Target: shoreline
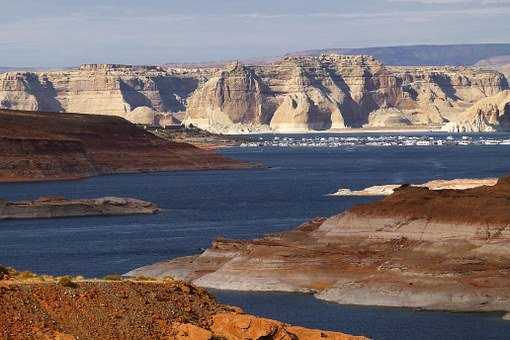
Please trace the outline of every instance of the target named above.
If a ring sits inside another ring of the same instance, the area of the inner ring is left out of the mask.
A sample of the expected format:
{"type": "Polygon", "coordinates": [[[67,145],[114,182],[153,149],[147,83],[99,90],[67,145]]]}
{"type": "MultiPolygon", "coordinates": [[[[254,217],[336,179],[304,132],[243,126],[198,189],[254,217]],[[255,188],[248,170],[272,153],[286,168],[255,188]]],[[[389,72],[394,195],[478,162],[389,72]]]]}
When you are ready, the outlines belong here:
{"type": "MultiPolygon", "coordinates": [[[[451,132],[444,131],[440,129],[428,129],[424,128],[410,129],[378,129],[352,128],[347,129],[337,130],[323,130],[319,131],[315,130],[311,131],[298,130],[294,131],[262,131],[240,132],[235,132],[233,133],[229,132],[217,133],[230,136],[268,135],[295,135],[297,134],[302,135],[327,134],[353,134],[376,133],[384,134],[388,133],[442,133],[448,134],[451,132]]],[[[495,132],[487,132],[488,135],[495,132]]],[[[451,133],[454,134],[462,134],[460,133],[451,133]]]]}
{"type": "Polygon", "coordinates": [[[393,194],[381,200],[356,206],[342,213],[326,218],[315,218],[291,230],[272,234],[250,240],[216,239],[209,248],[200,254],[160,262],[131,270],[125,276],[145,275],[152,277],[173,276],[205,288],[210,288],[252,292],[291,292],[312,293],[315,298],[341,304],[416,308],[430,310],[473,311],[510,311],[510,285],[507,281],[510,238],[508,204],[507,198],[510,193],[510,177],[502,177],[492,186],[482,186],[461,190],[432,190],[426,187],[405,186],[396,189],[393,194]]]}
{"type": "MultiPolygon", "coordinates": [[[[0,185],[7,184],[22,184],[54,182],[63,182],[80,181],[98,177],[103,177],[119,175],[149,174],[181,172],[192,172],[215,171],[242,171],[264,169],[268,169],[264,164],[248,163],[240,163],[244,166],[237,166],[235,165],[231,167],[205,168],[201,169],[197,168],[183,169],[177,169],[161,170],[163,169],[132,171],[118,171],[106,173],[100,173],[87,176],[75,176],[52,178],[43,178],[21,179],[8,179],[0,178],[0,185]]],[[[229,147],[221,147],[225,149],[229,147]]]]}
{"type": "Polygon", "coordinates": [[[418,307],[395,306],[381,305],[354,304],[340,303],[315,297],[315,293],[311,292],[287,291],[267,291],[245,290],[222,289],[202,287],[213,295],[220,294],[240,294],[273,295],[285,294],[301,296],[309,296],[321,303],[332,304],[343,307],[351,307],[363,309],[393,310],[400,311],[426,312],[456,314],[471,314],[490,315],[492,314],[500,318],[510,322],[510,319],[504,319],[504,317],[510,313],[504,310],[463,310],[439,309],[430,309],[418,307]]]}

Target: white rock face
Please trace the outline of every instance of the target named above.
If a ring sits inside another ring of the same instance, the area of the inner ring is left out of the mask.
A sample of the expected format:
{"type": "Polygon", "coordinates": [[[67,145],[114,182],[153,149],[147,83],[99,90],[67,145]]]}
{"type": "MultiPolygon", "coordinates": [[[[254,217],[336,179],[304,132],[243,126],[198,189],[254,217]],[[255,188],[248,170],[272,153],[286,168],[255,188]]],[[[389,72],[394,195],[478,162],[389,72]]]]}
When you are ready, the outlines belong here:
{"type": "Polygon", "coordinates": [[[126,65],[104,65],[84,65],[77,69],[63,71],[41,72],[12,72],[0,74],[0,108],[56,112],[66,112],[100,114],[122,116],[136,123],[149,123],[154,120],[153,113],[177,112],[185,110],[187,97],[202,83],[206,81],[216,70],[210,69],[171,69],[160,67],[138,67],[126,65]]]}
{"type": "Polygon", "coordinates": [[[466,108],[483,98],[494,95],[508,88],[506,80],[501,73],[489,70],[447,67],[386,67],[372,57],[360,56],[323,55],[319,57],[290,57],[269,65],[253,66],[236,64],[210,80],[196,91],[190,99],[183,122],[221,133],[233,126],[250,126],[250,130],[267,127],[276,132],[305,132],[319,130],[333,130],[360,126],[385,128],[406,127],[423,127],[440,129],[446,122],[459,120],[466,108]]]}
{"type": "MultiPolygon", "coordinates": [[[[431,190],[446,190],[444,189],[463,190],[483,186],[494,186],[497,182],[497,178],[485,178],[483,179],[464,179],[442,180],[434,180],[421,184],[413,184],[413,186],[420,187],[426,187],[431,190]]],[[[394,190],[402,186],[398,184],[390,184],[388,185],[380,185],[368,187],[360,190],[353,190],[346,188],[341,188],[330,196],[387,196],[392,194],[394,190]]]]}
{"type": "Polygon", "coordinates": [[[446,67],[386,67],[371,56],[323,55],[319,57],[291,57],[266,65],[242,65],[238,63],[222,69],[204,68],[190,69],[148,66],[110,65],[103,64],[83,65],[78,69],[42,72],[16,72],[0,73],[0,108],[57,112],[91,113],[122,116],[136,123],[148,124],[155,123],[169,113],[185,112],[182,122],[215,132],[229,133],[333,131],[338,129],[363,127],[388,128],[416,127],[440,129],[445,123],[456,124],[452,129],[462,129],[486,131],[493,128],[493,112],[483,113],[479,121],[464,122],[471,113],[468,109],[476,102],[508,89],[508,83],[502,74],[492,70],[446,67]]]}
{"type": "Polygon", "coordinates": [[[462,114],[460,120],[446,124],[443,128],[443,130],[451,132],[492,132],[500,130],[508,130],[510,127],[510,91],[506,90],[484,99],[480,100],[462,114]]]}

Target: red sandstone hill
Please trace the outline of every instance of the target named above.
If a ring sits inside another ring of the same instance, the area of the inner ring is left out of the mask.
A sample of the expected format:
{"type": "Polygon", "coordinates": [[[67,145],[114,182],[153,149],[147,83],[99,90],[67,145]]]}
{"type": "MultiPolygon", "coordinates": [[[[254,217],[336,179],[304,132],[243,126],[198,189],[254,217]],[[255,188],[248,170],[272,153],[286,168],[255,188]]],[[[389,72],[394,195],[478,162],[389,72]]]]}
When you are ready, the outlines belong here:
{"type": "Polygon", "coordinates": [[[510,220],[510,176],[499,178],[495,186],[481,186],[464,190],[430,190],[426,188],[406,185],[396,189],[393,194],[379,201],[352,207],[351,212],[360,216],[375,217],[402,217],[411,220],[427,220],[439,222],[492,225],[493,224],[507,226],[510,220]]]}
{"type": "Polygon", "coordinates": [[[4,110],[0,110],[0,182],[46,180],[73,179],[105,174],[128,172],[152,171],[192,170],[249,168],[248,164],[226,158],[211,151],[203,150],[188,144],[167,141],[153,135],[119,117],[62,113],[48,113],[4,110]]]}

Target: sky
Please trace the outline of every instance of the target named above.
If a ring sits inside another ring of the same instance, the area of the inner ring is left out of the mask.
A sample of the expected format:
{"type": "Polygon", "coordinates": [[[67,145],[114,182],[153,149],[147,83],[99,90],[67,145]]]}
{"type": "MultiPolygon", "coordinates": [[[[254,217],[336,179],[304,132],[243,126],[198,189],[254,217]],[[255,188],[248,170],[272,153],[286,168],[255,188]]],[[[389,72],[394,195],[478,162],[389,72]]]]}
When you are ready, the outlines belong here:
{"type": "Polygon", "coordinates": [[[272,57],[299,50],[322,48],[385,46],[419,44],[444,44],[498,42],[510,42],[510,0],[248,0],[11,0],[0,0],[0,66],[27,67],[52,67],[73,66],[85,63],[157,64],[175,62],[195,62],[272,57]]]}

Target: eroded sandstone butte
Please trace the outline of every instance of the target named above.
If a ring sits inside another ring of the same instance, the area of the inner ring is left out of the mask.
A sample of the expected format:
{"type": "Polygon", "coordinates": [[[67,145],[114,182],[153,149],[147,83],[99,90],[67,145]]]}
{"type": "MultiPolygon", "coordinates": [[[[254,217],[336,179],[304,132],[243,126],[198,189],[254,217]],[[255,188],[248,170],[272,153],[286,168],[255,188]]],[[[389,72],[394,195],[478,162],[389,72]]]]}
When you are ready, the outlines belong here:
{"type": "Polygon", "coordinates": [[[200,255],[175,259],[134,270],[126,275],[146,275],[158,277],[172,274],[201,286],[236,290],[313,292],[318,298],[348,304],[416,307],[431,309],[482,311],[510,311],[510,284],[508,277],[510,270],[510,177],[500,179],[496,185],[462,190],[430,190],[424,187],[404,186],[391,195],[377,202],[356,206],[345,212],[327,219],[315,219],[292,231],[269,235],[253,241],[220,239],[200,255]]]}
{"type": "Polygon", "coordinates": [[[111,197],[105,197],[93,199],[66,199],[62,197],[40,197],[39,199],[28,201],[20,201],[12,202],[0,199],[0,220],[11,219],[53,218],[68,217],[97,216],[127,215],[138,214],[154,214],[160,209],[153,203],[141,200],[131,198],[111,197]]]}
{"type": "Polygon", "coordinates": [[[229,132],[234,133],[256,131],[299,132],[363,127],[376,128],[408,128],[439,129],[446,123],[462,122],[467,119],[463,113],[476,102],[508,89],[508,82],[502,73],[488,69],[457,67],[388,67],[370,56],[321,55],[323,56],[289,57],[263,65],[245,65],[238,63],[221,68],[186,68],[155,66],[104,65],[84,65],[77,69],[40,72],[12,72],[0,74],[0,108],[60,112],[70,112],[118,115],[137,123],[154,124],[176,120],[170,113],[185,113],[184,122],[215,132],[229,132]]]}
{"type": "Polygon", "coordinates": [[[185,110],[186,98],[203,82],[210,76],[214,69],[206,68],[185,69],[179,68],[168,68],[156,66],[139,66],[108,64],[83,65],[78,69],[38,72],[11,72],[0,74],[0,108],[35,111],[88,113],[125,116],[138,123],[136,113],[142,116],[140,122],[144,123],[144,111],[151,110],[159,112],[177,112],[185,110]],[[142,108],[141,112],[135,109],[142,108]],[[135,110],[135,115],[130,113],[135,110]]]}
{"type": "Polygon", "coordinates": [[[406,127],[439,128],[446,123],[464,120],[463,112],[479,100],[496,94],[508,88],[508,83],[505,77],[497,71],[454,67],[387,67],[371,56],[353,56],[324,55],[317,57],[288,57],[275,63],[259,66],[235,64],[210,79],[193,93],[189,99],[184,122],[217,132],[256,131],[273,130],[283,132],[299,132],[317,130],[334,130],[349,127],[363,127],[401,128],[406,127]]]}
{"type": "Polygon", "coordinates": [[[447,123],[443,126],[443,130],[454,132],[493,132],[501,130],[509,131],[510,127],[510,90],[505,90],[494,95],[481,99],[463,113],[462,114],[462,120],[447,123]]]}
{"type": "Polygon", "coordinates": [[[18,273],[11,269],[0,266],[0,339],[57,339],[61,340],[84,339],[146,339],[201,340],[224,339],[230,340],[247,339],[301,340],[318,339],[345,340],[362,340],[367,338],[340,333],[316,330],[293,326],[276,321],[245,314],[238,308],[218,304],[213,297],[204,290],[188,284],[170,279],[160,280],[135,279],[123,280],[119,277],[111,276],[101,280],[93,279],[41,276],[25,272],[18,273]]]}
{"type": "Polygon", "coordinates": [[[46,180],[73,179],[105,174],[147,171],[225,169],[248,168],[248,164],[225,158],[211,151],[206,151],[185,143],[176,143],[161,139],[121,118],[108,116],[0,110],[0,182],[46,180]]]}

